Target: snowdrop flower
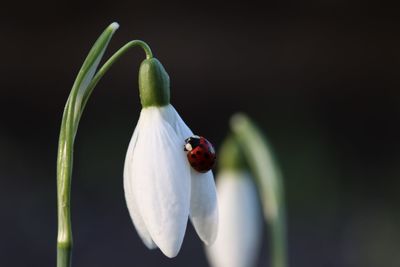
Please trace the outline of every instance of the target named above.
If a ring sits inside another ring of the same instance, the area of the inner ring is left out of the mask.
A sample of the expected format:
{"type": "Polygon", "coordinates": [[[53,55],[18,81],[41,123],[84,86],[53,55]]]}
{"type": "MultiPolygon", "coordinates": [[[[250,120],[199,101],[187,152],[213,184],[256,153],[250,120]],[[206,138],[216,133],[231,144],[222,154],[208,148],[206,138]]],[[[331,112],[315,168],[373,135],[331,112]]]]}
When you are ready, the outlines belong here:
{"type": "Polygon", "coordinates": [[[139,76],[139,88],[142,108],[139,119],[129,145],[125,161],[124,174],[124,191],[129,212],[136,230],[146,246],[151,249],[158,248],[168,257],[175,257],[178,253],[182,244],[189,217],[198,235],[205,244],[212,244],[216,238],[218,222],[217,196],[212,172],[199,173],[190,167],[184,149],[185,139],[193,135],[192,131],[186,125],[170,102],[169,77],[162,65],[157,59],[151,58],[143,61],[140,67],[139,76]]]}
{"type": "Polygon", "coordinates": [[[240,158],[239,152],[235,147],[233,140],[228,140],[224,145],[220,155],[220,163],[221,169],[217,178],[217,186],[219,209],[220,227],[217,238],[214,244],[206,248],[206,254],[212,267],[250,267],[255,266],[260,248],[262,233],[262,223],[263,223],[257,191],[250,174],[240,158]]]}

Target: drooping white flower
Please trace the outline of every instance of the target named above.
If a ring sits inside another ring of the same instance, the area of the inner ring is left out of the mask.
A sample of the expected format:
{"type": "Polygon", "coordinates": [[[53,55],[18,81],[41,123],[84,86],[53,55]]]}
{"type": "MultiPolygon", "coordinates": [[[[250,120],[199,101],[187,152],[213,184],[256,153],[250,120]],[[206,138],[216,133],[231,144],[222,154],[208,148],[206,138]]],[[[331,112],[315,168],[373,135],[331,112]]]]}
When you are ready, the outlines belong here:
{"type": "Polygon", "coordinates": [[[216,237],[218,222],[218,209],[215,185],[212,172],[198,173],[191,168],[184,151],[185,139],[193,135],[192,131],[188,128],[174,108],[169,102],[169,79],[161,64],[156,59],[152,58],[150,63],[145,61],[141,67],[140,86],[141,99],[143,108],[127,151],[124,170],[124,186],[126,201],[132,220],[139,235],[147,247],[151,249],[159,247],[164,254],[169,257],[175,257],[179,251],[183,241],[188,218],[190,218],[196,231],[202,240],[207,244],[213,243],[216,237]],[[168,85],[157,86],[160,81],[168,85]]]}
{"type": "Polygon", "coordinates": [[[217,238],[213,245],[206,247],[206,254],[212,267],[251,267],[255,266],[260,247],[262,236],[262,217],[256,188],[249,173],[244,170],[224,170],[218,175],[217,186],[219,209],[219,218],[220,226],[217,238]]]}

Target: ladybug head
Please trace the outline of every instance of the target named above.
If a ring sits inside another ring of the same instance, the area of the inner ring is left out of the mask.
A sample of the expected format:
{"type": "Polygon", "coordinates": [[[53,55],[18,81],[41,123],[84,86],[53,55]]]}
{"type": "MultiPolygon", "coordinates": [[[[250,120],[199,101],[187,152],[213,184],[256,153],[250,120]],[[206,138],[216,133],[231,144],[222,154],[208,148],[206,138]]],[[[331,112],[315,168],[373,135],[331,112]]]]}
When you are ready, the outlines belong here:
{"type": "Polygon", "coordinates": [[[185,144],[184,151],[191,151],[195,148],[200,144],[200,137],[196,135],[194,135],[186,139],[185,140],[185,144]]]}

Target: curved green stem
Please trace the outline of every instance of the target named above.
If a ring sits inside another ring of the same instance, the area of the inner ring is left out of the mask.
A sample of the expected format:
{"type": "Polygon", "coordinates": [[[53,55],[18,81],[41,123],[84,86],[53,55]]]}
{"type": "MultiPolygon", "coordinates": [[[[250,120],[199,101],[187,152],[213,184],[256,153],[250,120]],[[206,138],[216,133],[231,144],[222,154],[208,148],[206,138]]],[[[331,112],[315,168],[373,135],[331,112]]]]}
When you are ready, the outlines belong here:
{"type": "Polygon", "coordinates": [[[232,129],[243,150],[245,156],[251,170],[255,175],[263,206],[264,216],[268,224],[270,236],[271,262],[271,267],[287,267],[287,238],[286,217],[284,197],[284,188],[282,175],[269,146],[265,138],[262,133],[250,118],[242,114],[238,114],[232,117],[231,123],[232,129]]]}
{"type": "Polygon", "coordinates": [[[96,74],[96,70],[111,39],[118,27],[118,23],[112,23],[100,36],[92,47],[79,72],[72,88],[64,109],[61,126],[59,139],[57,159],[57,192],[58,214],[57,262],[57,267],[71,267],[72,238],[71,218],[70,205],[70,199],[74,142],[81,116],[89,97],[96,85],[114,63],[132,47],[137,46],[142,47],[146,54],[146,58],[152,58],[152,53],[148,45],[142,41],[137,40],[129,42],[115,53],[100,69],[96,74]]]}
{"type": "Polygon", "coordinates": [[[145,52],[146,56],[146,59],[149,59],[153,57],[153,55],[150,47],[144,42],[140,40],[134,40],[129,42],[122,47],[116,52],[106,61],[93,78],[87,88],[86,93],[84,97],[82,105],[82,109],[79,115],[81,116],[82,113],[93,90],[102,77],[104,76],[114,63],[132,48],[138,46],[142,48],[145,52]]]}

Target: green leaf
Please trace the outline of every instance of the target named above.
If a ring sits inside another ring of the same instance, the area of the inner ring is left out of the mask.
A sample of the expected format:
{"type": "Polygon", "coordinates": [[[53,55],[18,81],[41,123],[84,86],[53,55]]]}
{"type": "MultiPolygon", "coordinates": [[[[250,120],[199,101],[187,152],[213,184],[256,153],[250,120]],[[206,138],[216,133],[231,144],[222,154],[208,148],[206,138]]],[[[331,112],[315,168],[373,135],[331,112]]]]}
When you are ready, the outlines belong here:
{"type": "Polygon", "coordinates": [[[107,27],[97,40],[89,52],[81,68],[73,85],[70,96],[71,100],[70,104],[73,108],[73,120],[74,128],[75,130],[78,123],[77,120],[79,120],[83,107],[82,103],[85,103],[88,96],[88,86],[91,82],[96,72],[97,68],[112,37],[114,33],[119,27],[118,23],[114,22],[107,27]]]}

